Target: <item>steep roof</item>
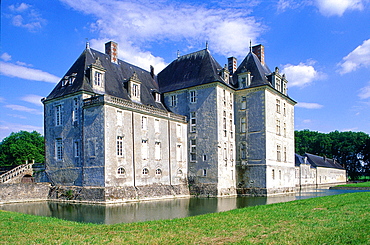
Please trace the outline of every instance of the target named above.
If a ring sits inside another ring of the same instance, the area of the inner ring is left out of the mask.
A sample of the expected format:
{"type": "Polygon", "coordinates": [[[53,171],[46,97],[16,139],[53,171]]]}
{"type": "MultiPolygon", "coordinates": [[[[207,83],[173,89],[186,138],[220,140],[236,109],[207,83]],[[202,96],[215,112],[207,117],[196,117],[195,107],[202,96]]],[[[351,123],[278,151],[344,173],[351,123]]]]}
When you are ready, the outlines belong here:
{"type": "Polygon", "coordinates": [[[216,81],[221,82],[227,84],[220,75],[220,71],[222,68],[217,61],[213,58],[208,49],[206,49],[179,57],[170,64],[163,70],[158,74],[158,81],[161,93],[167,92],[181,89],[204,84],[211,83],[216,81]]]}
{"type": "Polygon", "coordinates": [[[324,157],[319,156],[307,153],[305,153],[304,156],[301,156],[297,154],[295,154],[295,165],[298,166],[303,163],[304,163],[304,157],[307,157],[307,162],[313,167],[320,167],[331,168],[344,169],[340,164],[335,161],[335,160],[324,157]]]}
{"type": "Polygon", "coordinates": [[[86,72],[89,66],[94,63],[95,63],[98,58],[105,70],[105,94],[129,100],[131,100],[127,90],[127,84],[129,79],[136,73],[141,83],[141,103],[145,105],[150,105],[160,109],[166,110],[164,106],[161,103],[155,102],[152,92],[155,91],[159,91],[158,85],[155,76],[152,77],[151,73],[131,64],[121,60],[118,60],[118,64],[112,63],[108,55],[92,49],[86,48],[83,52],[67,72],[64,76],[70,76],[76,73],[76,77],[72,85],[62,86],[63,80],[62,78],[51,93],[47,96],[46,100],[54,99],[63,96],[80,91],[95,93],[91,85],[90,85],[88,72],[86,72]]]}
{"type": "Polygon", "coordinates": [[[237,74],[247,72],[251,72],[252,79],[251,82],[250,87],[255,87],[263,85],[268,85],[272,86],[270,82],[268,81],[266,76],[270,74],[271,72],[267,65],[263,65],[257,56],[251,51],[250,51],[234,73],[233,80],[233,84],[236,88],[238,85],[238,78],[237,74]]]}

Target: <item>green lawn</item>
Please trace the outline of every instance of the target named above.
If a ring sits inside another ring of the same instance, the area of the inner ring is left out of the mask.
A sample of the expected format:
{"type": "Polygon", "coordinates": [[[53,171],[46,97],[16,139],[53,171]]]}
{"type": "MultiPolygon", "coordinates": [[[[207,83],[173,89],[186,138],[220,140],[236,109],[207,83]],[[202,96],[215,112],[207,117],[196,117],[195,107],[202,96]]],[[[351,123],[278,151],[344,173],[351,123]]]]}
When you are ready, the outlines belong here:
{"type": "Polygon", "coordinates": [[[342,185],[338,185],[338,187],[370,187],[370,181],[366,182],[363,182],[350,184],[342,185]]]}
{"type": "Polygon", "coordinates": [[[369,244],[370,238],[370,192],[361,192],[302,200],[275,204],[251,207],[224,212],[171,220],[166,220],[124,224],[106,225],[86,224],[60,220],[55,218],[41,217],[4,211],[0,211],[0,244],[139,244],[222,244],[226,243],[243,244],[369,244]]]}

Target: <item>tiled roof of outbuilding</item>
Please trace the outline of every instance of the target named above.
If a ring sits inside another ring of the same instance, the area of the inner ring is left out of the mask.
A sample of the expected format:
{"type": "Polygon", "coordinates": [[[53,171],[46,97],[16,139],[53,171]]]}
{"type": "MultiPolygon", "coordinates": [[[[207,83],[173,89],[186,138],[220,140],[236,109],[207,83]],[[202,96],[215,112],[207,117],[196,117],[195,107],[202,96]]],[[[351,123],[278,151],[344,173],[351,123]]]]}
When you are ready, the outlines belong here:
{"type": "Polygon", "coordinates": [[[127,83],[136,71],[137,76],[141,83],[141,103],[145,105],[150,105],[160,109],[167,110],[161,103],[155,102],[155,99],[152,93],[154,91],[159,91],[158,85],[156,81],[156,77],[151,75],[150,72],[144,70],[138,67],[118,59],[118,64],[112,63],[108,55],[92,49],[86,48],[84,51],[71,67],[65,75],[70,77],[73,73],[77,73],[75,81],[70,85],[62,86],[62,79],[48,96],[46,100],[57,98],[62,96],[80,91],[84,91],[94,93],[93,89],[89,82],[89,77],[87,73],[88,66],[95,62],[99,58],[103,67],[106,69],[105,74],[105,94],[129,100],[131,100],[127,90],[127,83]]]}
{"type": "Polygon", "coordinates": [[[191,87],[204,84],[211,83],[216,81],[221,82],[227,84],[220,75],[220,71],[222,68],[217,61],[213,58],[207,48],[203,50],[179,57],[170,64],[163,70],[158,74],[158,81],[161,93],[177,90],[191,87]]]}
{"type": "Polygon", "coordinates": [[[305,153],[304,156],[301,156],[297,154],[295,154],[295,166],[299,166],[299,165],[304,163],[304,157],[307,157],[307,163],[308,163],[313,167],[322,167],[331,168],[344,169],[341,165],[332,159],[311,154],[307,153],[305,153]]]}

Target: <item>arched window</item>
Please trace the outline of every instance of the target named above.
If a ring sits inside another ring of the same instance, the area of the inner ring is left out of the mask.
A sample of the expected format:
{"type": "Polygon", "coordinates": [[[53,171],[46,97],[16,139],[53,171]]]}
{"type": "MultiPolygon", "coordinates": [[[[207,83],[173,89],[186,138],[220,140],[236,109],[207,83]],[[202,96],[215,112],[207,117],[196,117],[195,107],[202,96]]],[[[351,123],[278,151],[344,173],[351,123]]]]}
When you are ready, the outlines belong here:
{"type": "Polygon", "coordinates": [[[157,175],[161,175],[162,174],[162,170],[160,169],[156,169],[155,174],[157,175]]]}
{"type": "Polygon", "coordinates": [[[122,167],[120,167],[119,169],[118,167],[117,174],[122,175],[126,174],[125,173],[125,169],[122,167]]]}
{"type": "Polygon", "coordinates": [[[142,172],[143,175],[148,175],[149,174],[149,170],[146,168],[144,168],[142,172]]]}
{"type": "Polygon", "coordinates": [[[178,169],[177,173],[178,175],[182,175],[183,173],[184,172],[180,169],[178,169]]]}

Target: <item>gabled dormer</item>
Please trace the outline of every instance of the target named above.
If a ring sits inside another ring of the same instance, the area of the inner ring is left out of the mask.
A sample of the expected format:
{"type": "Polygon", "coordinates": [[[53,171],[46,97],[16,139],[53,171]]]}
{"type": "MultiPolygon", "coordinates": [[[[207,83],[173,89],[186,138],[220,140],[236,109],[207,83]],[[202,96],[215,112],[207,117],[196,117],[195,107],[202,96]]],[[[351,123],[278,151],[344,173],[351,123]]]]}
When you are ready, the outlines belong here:
{"type": "Polygon", "coordinates": [[[105,74],[106,70],[102,65],[100,60],[99,57],[95,60],[96,61],[89,66],[90,76],[90,84],[95,92],[99,93],[104,93],[105,91],[105,74]]]}
{"type": "Polygon", "coordinates": [[[225,83],[229,84],[230,80],[230,73],[226,64],[225,64],[224,68],[221,70],[220,75],[224,81],[225,83]]]}
{"type": "Polygon", "coordinates": [[[239,72],[237,75],[238,81],[238,88],[241,89],[247,88],[250,87],[252,78],[251,73],[251,72],[245,69],[243,69],[240,74],[239,72]]]}
{"type": "Polygon", "coordinates": [[[140,81],[136,72],[134,72],[132,76],[130,78],[128,82],[128,91],[132,101],[139,102],[142,100],[140,99],[141,93],[141,81],[140,81]]]}
{"type": "Polygon", "coordinates": [[[288,82],[285,77],[285,74],[280,75],[282,74],[279,73],[279,69],[280,68],[276,67],[274,72],[273,72],[268,76],[268,80],[270,81],[272,86],[277,90],[285,95],[287,95],[287,82],[288,82]]]}

